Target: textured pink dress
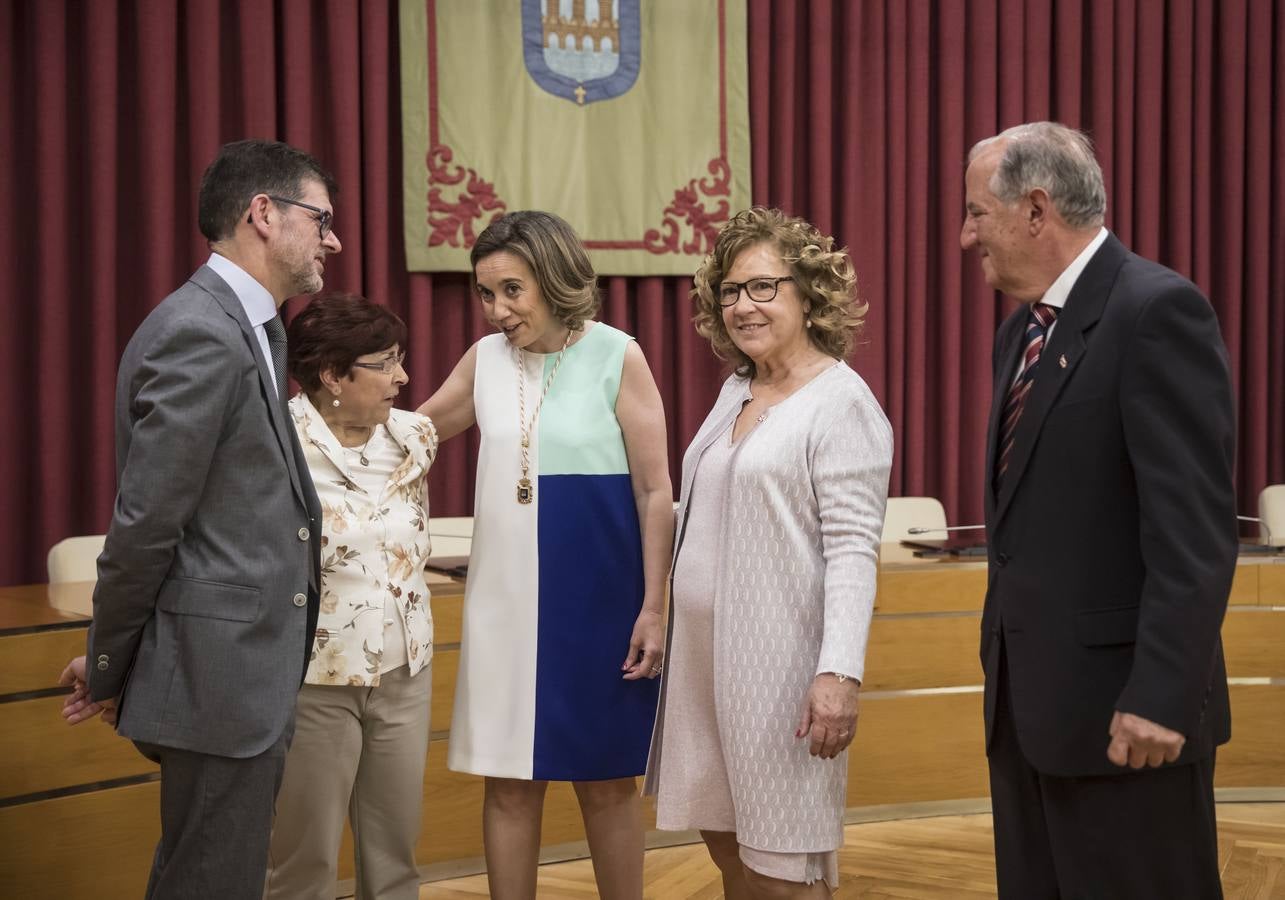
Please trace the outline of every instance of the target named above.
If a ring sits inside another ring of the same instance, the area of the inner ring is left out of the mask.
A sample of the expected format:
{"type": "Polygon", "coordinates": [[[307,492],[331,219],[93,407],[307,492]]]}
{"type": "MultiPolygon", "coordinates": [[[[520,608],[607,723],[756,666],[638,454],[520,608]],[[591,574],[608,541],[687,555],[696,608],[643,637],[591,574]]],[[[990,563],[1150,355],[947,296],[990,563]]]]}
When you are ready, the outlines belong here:
{"type": "MultiPolygon", "coordinates": [[[[685,537],[675,562],[672,639],[667,660],[668,694],[664,714],[665,752],[660,761],[657,800],[657,827],[666,830],[701,830],[736,832],[736,816],[715,708],[715,677],[713,661],[715,583],[723,529],[720,519],[729,480],[733,444],[731,424],[702,455],[693,481],[685,537]]],[[[795,853],[758,850],[741,845],[740,853],[743,863],[755,871],[774,878],[809,884],[822,877],[833,891],[837,886],[837,852],[795,853]]]]}

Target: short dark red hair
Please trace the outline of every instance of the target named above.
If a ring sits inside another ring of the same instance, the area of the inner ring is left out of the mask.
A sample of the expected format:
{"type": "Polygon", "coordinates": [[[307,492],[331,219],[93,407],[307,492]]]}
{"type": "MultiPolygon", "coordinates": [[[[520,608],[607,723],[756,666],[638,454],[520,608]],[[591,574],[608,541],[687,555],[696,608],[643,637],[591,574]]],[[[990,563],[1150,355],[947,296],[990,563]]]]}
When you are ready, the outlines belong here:
{"type": "Polygon", "coordinates": [[[404,322],[387,308],[358,295],[333,293],[318,296],[293,318],[288,328],[288,370],[306,392],[312,393],[321,389],[321,373],[329,369],[340,377],[348,376],[357,357],[390,349],[394,345],[400,345],[404,351],[408,332],[404,322]]]}

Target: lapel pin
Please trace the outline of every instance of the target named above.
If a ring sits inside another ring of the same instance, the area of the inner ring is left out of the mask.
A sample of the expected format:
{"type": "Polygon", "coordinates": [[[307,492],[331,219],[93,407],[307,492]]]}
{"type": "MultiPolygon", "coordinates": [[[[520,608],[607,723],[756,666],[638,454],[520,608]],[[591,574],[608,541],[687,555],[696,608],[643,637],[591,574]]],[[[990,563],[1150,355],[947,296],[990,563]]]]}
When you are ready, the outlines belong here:
{"type": "Polygon", "coordinates": [[[1064,354],[1059,356],[1058,364],[1060,368],[1064,369],[1068,366],[1067,360],[1064,354]]]}

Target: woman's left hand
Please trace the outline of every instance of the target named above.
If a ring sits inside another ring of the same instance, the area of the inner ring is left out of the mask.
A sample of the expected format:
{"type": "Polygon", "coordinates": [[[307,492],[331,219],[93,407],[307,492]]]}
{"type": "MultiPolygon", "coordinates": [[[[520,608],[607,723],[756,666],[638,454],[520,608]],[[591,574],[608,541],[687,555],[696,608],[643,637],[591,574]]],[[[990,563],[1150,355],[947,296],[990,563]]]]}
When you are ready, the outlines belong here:
{"type": "Polygon", "coordinates": [[[664,653],[664,636],[660,613],[643,610],[637,618],[631,637],[628,654],[622,666],[623,678],[629,680],[658,677],[661,673],[664,653]]]}
{"type": "Polygon", "coordinates": [[[807,695],[796,738],[810,737],[810,755],[830,760],[845,750],[854,738],[859,709],[860,683],[854,678],[847,678],[842,681],[833,673],[821,673],[814,678],[807,695]]]}

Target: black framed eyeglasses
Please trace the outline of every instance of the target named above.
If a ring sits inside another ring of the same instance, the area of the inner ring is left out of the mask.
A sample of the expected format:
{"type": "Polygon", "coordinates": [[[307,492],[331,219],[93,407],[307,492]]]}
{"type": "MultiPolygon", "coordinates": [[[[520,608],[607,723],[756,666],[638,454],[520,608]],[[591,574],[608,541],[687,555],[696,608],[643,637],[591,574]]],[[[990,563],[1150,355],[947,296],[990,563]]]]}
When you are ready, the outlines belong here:
{"type": "Polygon", "coordinates": [[[718,301],[720,306],[725,308],[734,306],[739,300],[742,290],[746,292],[752,301],[758,303],[766,303],[776,299],[781,282],[793,281],[793,276],[783,276],[772,278],[760,277],[741,282],[724,282],[719,285],[718,292],[718,301]]]}
{"type": "MultiPolygon", "coordinates": [[[[315,220],[319,228],[319,236],[323,241],[333,228],[333,216],[332,212],[309,204],[275,195],[267,195],[269,199],[277,203],[282,203],[299,207],[317,214],[315,220]]],[[[252,221],[252,217],[246,221],[252,221]]]]}
{"type": "Polygon", "coordinates": [[[356,362],[352,363],[353,367],[368,369],[381,372],[386,375],[394,373],[398,367],[402,365],[406,355],[405,350],[393,356],[387,357],[380,361],[371,363],[363,362],[356,362]]]}

